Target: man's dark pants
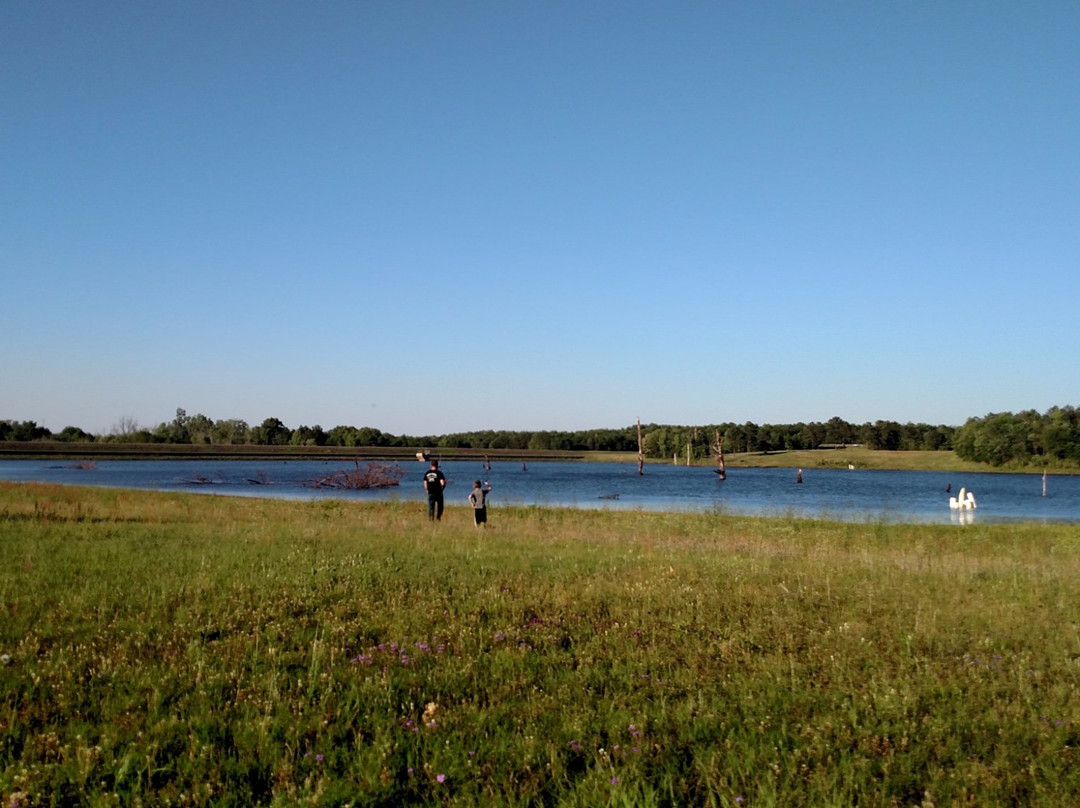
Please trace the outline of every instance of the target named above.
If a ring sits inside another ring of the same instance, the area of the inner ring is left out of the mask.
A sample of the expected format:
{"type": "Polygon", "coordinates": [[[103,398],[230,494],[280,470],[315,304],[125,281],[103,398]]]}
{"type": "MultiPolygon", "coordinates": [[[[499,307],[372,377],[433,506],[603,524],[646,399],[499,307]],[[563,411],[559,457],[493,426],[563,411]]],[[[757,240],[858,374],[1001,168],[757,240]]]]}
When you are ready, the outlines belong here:
{"type": "Polygon", "coordinates": [[[434,520],[441,520],[444,508],[444,500],[442,496],[433,497],[429,496],[428,501],[428,509],[429,519],[434,520]]]}

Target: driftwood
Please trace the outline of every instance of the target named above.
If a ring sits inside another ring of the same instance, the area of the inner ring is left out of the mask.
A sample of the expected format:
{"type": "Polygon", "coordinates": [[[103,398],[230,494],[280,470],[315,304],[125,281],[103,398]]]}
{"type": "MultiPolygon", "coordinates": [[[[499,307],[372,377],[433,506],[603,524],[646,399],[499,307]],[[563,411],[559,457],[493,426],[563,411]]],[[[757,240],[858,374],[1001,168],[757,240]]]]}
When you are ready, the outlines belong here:
{"type": "Polygon", "coordinates": [[[363,466],[357,460],[353,471],[344,470],[310,481],[309,485],[316,488],[355,489],[357,490],[398,486],[405,472],[396,464],[389,464],[372,461],[363,466]]]}

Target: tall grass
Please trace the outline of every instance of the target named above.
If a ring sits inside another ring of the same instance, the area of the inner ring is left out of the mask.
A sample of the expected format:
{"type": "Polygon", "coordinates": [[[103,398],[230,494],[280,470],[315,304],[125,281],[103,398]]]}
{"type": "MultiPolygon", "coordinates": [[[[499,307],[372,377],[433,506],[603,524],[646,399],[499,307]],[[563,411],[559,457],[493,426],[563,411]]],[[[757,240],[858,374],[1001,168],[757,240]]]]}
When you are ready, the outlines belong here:
{"type": "Polygon", "coordinates": [[[449,509],[442,525],[429,524],[422,504],[299,502],[0,484],[0,793],[4,805],[564,805],[725,806],[1062,805],[1080,802],[1080,600],[1080,531],[1071,526],[913,526],[525,507],[493,509],[491,530],[476,530],[466,510],[449,509]]]}

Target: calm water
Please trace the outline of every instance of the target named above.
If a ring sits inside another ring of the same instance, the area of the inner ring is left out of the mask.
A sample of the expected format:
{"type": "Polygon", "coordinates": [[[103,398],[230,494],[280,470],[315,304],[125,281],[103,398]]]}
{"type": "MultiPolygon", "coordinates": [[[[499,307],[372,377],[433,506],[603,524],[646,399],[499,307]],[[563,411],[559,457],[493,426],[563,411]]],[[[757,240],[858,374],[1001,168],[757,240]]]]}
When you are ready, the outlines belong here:
{"type": "MultiPolygon", "coordinates": [[[[1080,475],[1049,476],[1045,499],[1039,475],[856,470],[803,470],[803,484],[797,484],[794,469],[731,469],[722,483],[709,468],[649,464],[639,477],[636,464],[536,462],[524,469],[520,462],[494,462],[487,472],[478,461],[447,461],[441,465],[449,481],[446,494],[447,504],[463,504],[474,479],[487,479],[495,489],[489,500],[493,512],[501,504],[568,506],[572,507],[680,511],[716,511],[744,515],[803,516],[844,520],[935,523],[979,523],[1021,521],[1080,523],[1080,475]],[[976,511],[950,511],[947,484],[955,496],[962,486],[975,493],[978,504],[976,511]]],[[[311,482],[339,470],[352,470],[352,463],[339,461],[252,461],[210,459],[206,460],[133,461],[101,460],[94,469],[77,469],[73,462],[52,460],[0,460],[0,480],[25,481],[279,498],[423,501],[421,478],[427,466],[419,462],[402,463],[404,474],[400,486],[372,491],[349,491],[312,488],[311,482]]]]}

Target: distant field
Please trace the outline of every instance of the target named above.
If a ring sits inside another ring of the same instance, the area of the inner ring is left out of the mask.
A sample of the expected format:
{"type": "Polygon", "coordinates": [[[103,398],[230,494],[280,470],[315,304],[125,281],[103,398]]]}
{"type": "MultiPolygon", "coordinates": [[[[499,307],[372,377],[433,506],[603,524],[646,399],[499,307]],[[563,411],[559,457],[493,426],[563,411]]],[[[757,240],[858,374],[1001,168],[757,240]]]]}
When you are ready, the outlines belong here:
{"type": "Polygon", "coordinates": [[[746,467],[846,468],[850,465],[860,468],[901,470],[954,471],[988,471],[993,470],[985,464],[960,461],[953,451],[885,451],[853,447],[854,448],[773,452],[766,454],[754,453],[733,455],[730,464],[746,467]]]}
{"type": "Polygon", "coordinates": [[[1080,805],[1080,533],[1074,525],[912,526],[527,507],[491,509],[491,530],[476,530],[467,509],[451,506],[442,524],[430,524],[421,503],[302,502],[0,483],[0,806],[19,805],[829,806],[1080,805]]]}
{"type": "MultiPolygon", "coordinates": [[[[1041,473],[1042,466],[1014,466],[995,468],[985,464],[959,460],[953,451],[889,451],[850,447],[852,448],[770,452],[766,453],[725,453],[725,462],[728,467],[833,468],[847,468],[849,464],[859,468],[901,470],[949,471],[964,472],[1018,472],[1041,473]]],[[[617,459],[623,463],[636,459],[636,453],[600,453],[586,453],[586,459],[593,460],[617,459]]],[[[715,460],[696,460],[697,465],[715,465],[715,460]]],[[[1056,473],[1080,473],[1077,469],[1056,469],[1056,473]]],[[[679,464],[686,461],[680,457],[679,464]]]]}

